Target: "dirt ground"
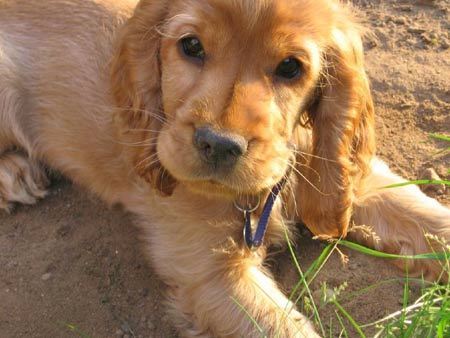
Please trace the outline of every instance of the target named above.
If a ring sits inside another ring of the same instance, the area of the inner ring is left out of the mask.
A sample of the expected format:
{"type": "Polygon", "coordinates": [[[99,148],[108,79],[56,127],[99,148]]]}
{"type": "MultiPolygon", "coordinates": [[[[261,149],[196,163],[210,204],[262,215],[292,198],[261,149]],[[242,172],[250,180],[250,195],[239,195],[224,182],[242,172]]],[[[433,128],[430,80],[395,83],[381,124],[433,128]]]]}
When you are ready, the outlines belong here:
{"type": "MultiPolygon", "coordinates": [[[[101,202],[62,179],[54,182],[49,196],[34,207],[18,207],[13,215],[0,214],[0,337],[177,337],[164,310],[164,287],[145,260],[140,249],[139,234],[133,226],[132,217],[119,209],[110,210],[101,202]]],[[[378,154],[389,163],[394,170],[410,179],[420,178],[423,169],[433,167],[442,178],[449,178],[446,168],[450,168],[450,158],[435,154],[446,145],[441,142],[430,140],[427,135],[434,132],[450,134],[450,63],[449,16],[450,6],[448,1],[406,1],[354,0],[360,10],[360,16],[370,35],[365,40],[368,70],[372,84],[377,116],[378,154]]],[[[342,265],[338,256],[334,255],[311,287],[317,294],[321,280],[333,288],[348,281],[346,295],[401,275],[384,260],[370,258],[347,250],[350,260],[347,266],[342,265]]],[[[398,279],[358,295],[342,299],[341,303],[359,323],[371,322],[400,308],[403,284],[398,279]]],[[[297,277],[287,254],[281,254],[275,258],[280,284],[289,290],[297,277]]],[[[299,240],[297,249],[301,264],[305,267],[324,249],[322,244],[305,237],[299,240]]],[[[450,204],[449,192],[432,193],[445,204],[450,204]]],[[[322,309],[325,324],[333,313],[332,307],[322,309]]],[[[413,296],[419,293],[419,287],[413,287],[413,296]]]]}

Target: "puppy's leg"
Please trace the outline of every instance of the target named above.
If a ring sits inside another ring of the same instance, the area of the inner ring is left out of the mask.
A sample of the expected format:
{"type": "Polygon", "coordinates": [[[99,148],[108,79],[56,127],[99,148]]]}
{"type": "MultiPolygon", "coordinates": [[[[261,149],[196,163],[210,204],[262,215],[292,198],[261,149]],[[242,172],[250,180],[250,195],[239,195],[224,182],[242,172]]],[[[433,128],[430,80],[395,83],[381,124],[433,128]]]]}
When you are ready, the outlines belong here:
{"type": "Polygon", "coordinates": [[[17,152],[7,152],[0,155],[0,209],[10,211],[14,203],[33,204],[39,199],[44,197],[47,194],[45,189],[49,182],[44,170],[40,165],[24,155],[17,152]]]}
{"type": "Polygon", "coordinates": [[[166,236],[161,236],[152,228],[151,235],[152,239],[151,254],[156,269],[170,287],[170,304],[175,323],[182,335],[188,337],[318,337],[308,319],[295,310],[294,306],[282,293],[271,276],[262,266],[262,257],[248,252],[234,244],[224,249],[210,249],[211,239],[191,233],[183,235],[184,240],[179,241],[175,238],[184,231],[172,232],[166,236]]]}
{"type": "MultiPolygon", "coordinates": [[[[372,236],[368,236],[360,229],[348,235],[355,239],[378,250],[396,254],[411,255],[444,250],[424,235],[426,234],[436,235],[450,243],[450,210],[422,193],[418,187],[413,185],[395,188],[381,188],[390,185],[406,181],[391,172],[387,165],[379,159],[373,159],[371,169],[371,173],[362,184],[358,193],[358,198],[354,206],[354,220],[356,225],[364,225],[371,226],[378,237],[378,241],[372,236]]],[[[409,274],[419,276],[423,273],[427,279],[436,279],[440,274],[442,270],[441,262],[434,260],[412,260],[402,261],[398,260],[395,264],[402,268],[407,268],[409,274]]]]}
{"type": "Polygon", "coordinates": [[[27,113],[25,101],[26,93],[21,83],[20,73],[13,61],[17,56],[12,45],[2,40],[0,46],[0,209],[10,211],[14,203],[33,204],[38,199],[44,197],[46,193],[45,188],[49,183],[42,167],[26,155],[31,153],[32,146],[27,134],[29,135],[32,118],[27,113]],[[24,153],[11,151],[12,149],[23,149],[24,153]],[[10,54],[16,57],[10,58],[10,54]]]}

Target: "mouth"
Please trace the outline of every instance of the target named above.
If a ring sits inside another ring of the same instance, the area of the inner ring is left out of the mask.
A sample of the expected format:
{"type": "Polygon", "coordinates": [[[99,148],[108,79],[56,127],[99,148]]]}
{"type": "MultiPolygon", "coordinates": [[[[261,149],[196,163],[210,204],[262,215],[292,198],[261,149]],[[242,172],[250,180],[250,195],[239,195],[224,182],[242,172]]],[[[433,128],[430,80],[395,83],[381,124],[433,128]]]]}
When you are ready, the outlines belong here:
{"type": "Polygon", "coordinates": [[[206,180],[192,180],[183,182],[189,189],[197,193],[205,195],[210,195],[221,196],[233,200],[237,197],[247,194],[254,193],[254,189],[253,191],[247,189],[243,190],[242,187],[236,188],[227,184],[211,179],[206,180]]]}
{"type": "Polygon", "coordinates": [[[259,165],[246,166],[244,162],[241,162],[230,170],[226,168],[215,168],[204,163],[195,162],[184,166],[180,164],[174,166],[172,161],[168,161],[168,167],[161,163],[165,169],[164,171],[180,184],[186,187],[190,190],[200,195],[221,197],[233,200],[241,196],[261,194],[268,190],[272,189],[280,180],[288,174],[290,166],[285,164],[288,161],[279,161],[263,162],[259,165]],[[264,166],[264,171],[261,166],[264,166]]]}
{"type": "Polygon", "coordinates": [[[273,149],[272,153],[276,152],[277,156],[262,155],[269,152],[262,145],[258,148],[253,144],[248,145],[234,134],[214,133],[207,129],[198,129],[196,137],[192,143],[187,136],[184,143],[176,143],[171,139],[166,142],[158,142],[158,156],[163,167],[176,181],[194,192],[205,195],[214,195],[232,199],[245,195],[256,195],[271,189],[286,175],[293,156],[288,146],[281,142],[273,149]]]}
{"type": "Polygon", "coordinates": [[[240,171],[231,173],[218,171],[212,172],[209,170],[204,170],[207,172],[201,175],[198,170],[196,176],[186,177],[179,179],[179,182],[187,187],[192,191],[205,195],[214,195],[234,200],[243,196],[247,196],[258,195],[273,188],[280,180],[287,175],[287,168],[281,174],[281,170],[277,171],[277,174],[261,177],[256,177],[247,171],[243,172],[240,171]]]}

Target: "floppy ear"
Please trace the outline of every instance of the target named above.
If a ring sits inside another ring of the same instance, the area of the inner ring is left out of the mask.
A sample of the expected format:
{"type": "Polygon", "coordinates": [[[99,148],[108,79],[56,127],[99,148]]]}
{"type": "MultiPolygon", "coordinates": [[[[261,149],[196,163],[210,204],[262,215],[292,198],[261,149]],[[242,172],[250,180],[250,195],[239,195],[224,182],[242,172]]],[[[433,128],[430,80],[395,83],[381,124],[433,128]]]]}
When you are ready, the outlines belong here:
{"type": "Polygon", "coordinates": [[[311,184],[304,181],[299,185],[298,203],[302,210],[302,219],[314,234],[335,237],[346,235],[351,216],[355,190],[361,178],[365,176],[369,169],[369,163],[375,152],[373,104],[368,81],[363,64],[363,49],[358,31],[352,27],[345,30],[335,29],[332,34],[332,40],[324,55],[325,64],[321,84],[317,91],[317,97],[309,112],[313,135],[312,154],[308,160],[307,166],[302,166],[301,171],[311,184]]]}
{"type": "Polygon", "coordinates": [[[164,22],[169,1],[158,1],[144,0],[139,3],[133,15],[124,26],[121,31],[112,64],[111,74],[112,92],[118,106],[114,121],[117,129],[118,137],[124,145],[126,155],[130,160],[137,173],[144,178],[163,194],[170,194],[174,186],[174,181],[162,167],[157,157],[156,148],[156,139],[165,119],[161,103],[160,66],[159,52],[160,48],[160,35],[158,29],[164,22]]]}

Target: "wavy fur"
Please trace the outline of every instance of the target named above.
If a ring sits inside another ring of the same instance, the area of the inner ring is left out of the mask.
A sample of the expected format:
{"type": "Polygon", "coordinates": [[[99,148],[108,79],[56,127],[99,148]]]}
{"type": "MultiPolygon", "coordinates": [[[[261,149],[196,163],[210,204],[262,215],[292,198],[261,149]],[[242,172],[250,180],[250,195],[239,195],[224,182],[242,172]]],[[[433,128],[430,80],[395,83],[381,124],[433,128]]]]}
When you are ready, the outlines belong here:
{"type": "MultiPolygon", "coordinates": [[[[47,180],[43,166],[54,168],[110,203],[120,203],[137,215],[146,243],[145,250],[159,275],[168,285],[170,310],[181,335],[188,337],[258,337],[262,335],[287,337],[317,337],[312,325],[283,294],[263,264],[268,247],[283,244],[286,225],[291,233],[295,232],[291,224],[302,219],[315,234],[336,237],[346,235],[352,219],[357,224],[371,225],[380,238],[379,242],[352,231],[353,238],[378,249],[394,253],[422,253],[430,250],[424,231],[450,240],[450,211],[413,187],[387,190],[378,187],[400,180],[387,166],[374,157],[373,106],[363,62],[363,53],[358,27],[347,10],[336,1],[316,0],[195,0],[141,0],[48,0],[31,2],[27,0],[0,0],[0,208],[9,210],[14,203],[33,203],[44,196],[47,180]],[[273,211],[264,246],[254,253],[245,249],[242,237],[242,216],[233,206],[233,200],[253,194],[267,195],[269,189],[291,170],[289,186],[273,211]],[[248,152],[233,170],[224,174],[204,167],[192,143],[194,129],[205,125],[241,135],[249,142],[248,152]],[[203,64],[184,56],[177,41],[189,35],[197,35],[205,47],[207,57],[203,64]],[[290,82],[274,76],[274,71],[281,60],[293,55],[302,63],[301,76],[290,82]],[[248,315],[254,318],[258,327],[249,320],[248,315]],[[291,168],[294,156],[298,164],[291,168]]],[[[409,274],[424,274],[432,280],[441,272],[439,264],[422,261],[409,267],[409,274]]]]}

